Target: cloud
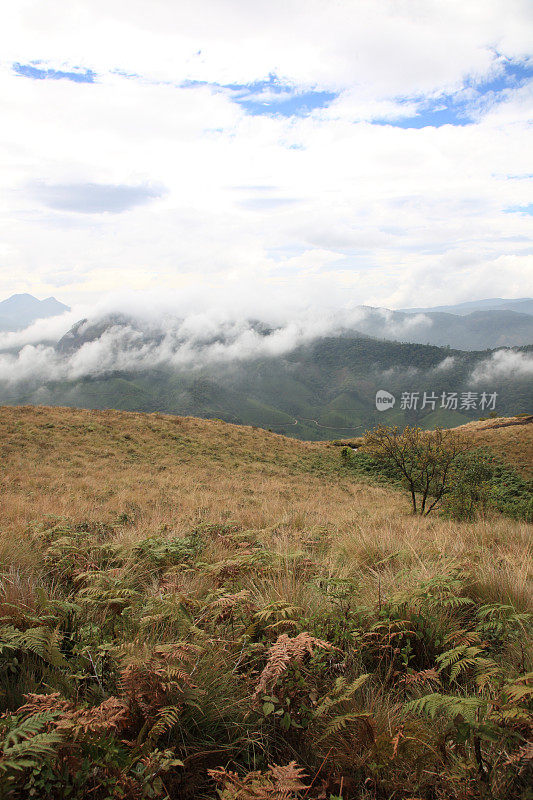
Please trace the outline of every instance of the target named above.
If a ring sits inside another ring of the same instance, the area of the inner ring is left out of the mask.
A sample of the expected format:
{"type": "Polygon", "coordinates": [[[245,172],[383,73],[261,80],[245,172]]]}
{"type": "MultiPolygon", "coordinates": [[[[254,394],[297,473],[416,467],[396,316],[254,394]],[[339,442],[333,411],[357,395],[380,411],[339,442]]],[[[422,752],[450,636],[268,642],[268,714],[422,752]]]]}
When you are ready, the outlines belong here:
{"type": "Polygon", "coordinates": [[[533,379],[533,354],[512,350],[499,350],[494,353],[487,359],[479,364],[474,370],[472,374],[472,381],[477,384],[481,383],[500,382],[507,379],[517,380],[524,379],[533,379]]]}
{"type": "Polygon", "coordinates": [[[449,356],[445,358],[444,357],[443,361],[438,364],[435,368],[436,371],[444,372],[452,369],[455,367],[456,361],[455,357],[449,356]]]}
{"type": "Polygon", "coordinates": [[[325,3],[320,0],[274,0],[269,4],[231,0],[154,0],[147,23],[147,0],[81,0],[67,6],[59,0],[20,0],[5,10],[0,35],[0,92],[2,97],[0,223],[0,297],[19,291],[48,295],[61,285],[62,298],[72,306],[126,285],[138,289],[225,286],[229,292],[246,295],[250,284],[311,296],[320,309],[348,293],[354,302],[395,307],[453,303],[481,296],[524,296],[532,262],[528,214],[504,212],[529,205],[533,180],[528,163],[532,96],[526,73],[533,8],[521,0],[488,0],[480,5],[427,0],[421,6],[385,0],[325,3]],[[317,271],[312,256],[295,271],[293,258],[316,250],[337,254],[317,271]],[[427,115],[444,106],[466,114],[461,125],[457,113],[439,127],[427,115]],[[510,64],[520,79],[500,83],[510,64]],[[268,198],[252,187],[273,187],[268,198]],[[424,127],[400,127],[409,118],[424,127]],[[251,187],[241,194],[230,187],[251,187]]]}
{"type": "Polygon", "coordinates": [[[28,344],[36,344],[44,342],[57,342],[68,330],[72,325],[80,319],[80,312],[83,316],[83,310],[79,308],[69,311],[57,316],[40,319],[37,320],[25,329],[11,332],[0,332],[0,350],[19,349],[28,344]]]}
{"type": "MultiPolygon", "coordinates": [[[[310,321],[290,322],[280,328],[265,332],[257,329],[249,322],[238,323],[229,321],[215,323],[202,315],[194,315],[184,320],[168,319],[150,329],[141,331],[133,324],[112,324],[93,339],[82,344],[76,350],[64,352],[41,344],[23,346],[18,353],[0,353],[0,380],[9,385],[27,381],[33,384],[55,380],[75,380],[88,376],[97,377],[117,371],[140,371],[157,367],[188,368],[228,363],[246,359],[281,355],[316,337],[324,326],[310,321]]],[[[82,325],[81,334],[87,331],[82,325]]]]}
{"type": "Polygon", "coordinates": [[[6,11],[2,47],[4,57],[24,64],[34,59],[53,60],[59,69],[68,62],[83,66],[96,61],[99,72],[119,68],[128,74],[149,75],[152,79],[176,81],[177,76],[223,84],[247,84],[266,80],[275,72],[283,83],[336,88],[358,83],[390,96],[402,90],[416,91],[457,86],[466,74],[478,79],[491,70],[497,52],[509,58],[524,57],[530,50],[531,7],[522,0],[488,0],[481,4],[446,3],[441,0],[425,0],[422,10],[388,0],[325,3],[320,0],[272,0],[266,13],[262,0],[250,0],[245,6],[238,0],[184,0],[178,4],[167,0],[158,0],[151,5],[148,24],[145,0],[82,0],[67,10],[62,0],[48,0],[45,10],[37,0],[20,0],[6,11]],[[27,58],[28,49],[38,54],[27,58]]]}
{"type": "MultiPolygon", "coordinates": [[[[89,376],[100,376],[116,371],[139,371],[160,367],[193,369],[201,366],[226,364],[254,358],[279,356],[323,336],[338,334],[345,330],[357,330],[373,311],[356,306],[334,307],[317,312],[316,308],[305,304],[303,299],[272,294],[268,296],[260,290],[238,297],[228,292],[199,293],[196,289],[177,293],[155,292],[151,294],[127,293],[108,297],[89,312],[89,318],[73,326],[74,335],[65,336],[84,309],[78,307],[62,316],[37,322],[24,331],[0,335],[0,381],[11,385],[24,381],[35,385],[52,380],[74,380],[89,376]]],[[[387,334],[386,324],[380,329],[387,334]]]]}
{"type": "Polygon", "coordinates": [[[302,201],[297,198],[269,197],[260,198],[258,197],[251,197],[238,202],[240,206],[248,210],[263,211],[275,210],[282,207],[296,204],[302,201]]]}
{"type": "MultiPolygon", "coordinates": [[[[328,251],[313,251],[314,271],[306,271],[307,293],[287,292],[282,282],[272,289],[258,279],[254,284],[217,284],[212,287],[200,287],[194,283],[179,290],[158,289],[144,292],[125,290],[104,296],[95,304],[78,305],[64,315],[37,321],[23,331],[0,334],[0,380],[3,391],[22,382],[34,388],[55,380],[71,380],[108,375],[114,372],[139,372],[156,368],[192,370],[208,366],[214,370],[251,359],[281,356],[322,337],[342,335],[347,332],[364,334],[380,338],[423,342],[433,322],[426,314],[394,315],[389,309],[364,307],[356,304],[345,291],[327,295],[327,277],[321,271],[336,255],[328,251]]],[[[533,355],[521,351],[504,349],[497,351],[477,365],[470,377],[473,385],[533,377],[533,355]]],[[[300,271],[308,259],[305,255],[293,257],[291,272],[286,278],[293,287],[299,287],[300,271]]],[[[459,366],[455,357],[447,357],[434,367],[435,376],[459,366]]],[[[402,374],[412,377],[419,371],[402,367],[386,373],[385,377],[393,379],[402,374]]]]}
{"type": "Polygon", "coordinates": [[[158,188],[140,185],[136,186],[88,183],[72,184],[38,185],[34,187],[34,194],[37,199],[46,206],[54,210],[75,212],[87,214],[114,213],[121,213],[138,205],[142,205],[162,196],[165,190],[161,187],[158,188]]]}

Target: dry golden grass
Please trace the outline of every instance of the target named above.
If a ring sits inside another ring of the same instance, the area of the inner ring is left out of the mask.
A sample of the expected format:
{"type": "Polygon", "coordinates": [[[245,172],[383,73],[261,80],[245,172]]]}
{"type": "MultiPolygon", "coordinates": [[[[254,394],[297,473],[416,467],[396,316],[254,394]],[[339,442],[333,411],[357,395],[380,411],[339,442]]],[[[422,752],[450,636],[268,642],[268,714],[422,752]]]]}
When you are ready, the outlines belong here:
{"type": "Polygon", "coordinates": [[[29,521],[49,515],[64,515],[76,522],[86,520],[112,522],[123,512],[136,519],[131,534],[140,536],[165,528],[179,534],[204,521],[217,524],[231,520],[246,528],[286,531],[307,531],[333,525],[336,530],[347,530],[367,515],[387,516],[407,508],[402,496],[377,487],[362,487],[348,478],[338,478],[339,453],[314,444],[303,443],[261,430],[196,419],[112,411],[92,411],[58,408],[1,408],[0,423],[2,469],[2,525],[4,532],[19,537],[29,521]]]}
{"type": "Polygon", "coordinates": [[[527,477],[533,477],[533,416],[523,416],[519,417],[505,417],[476,421],[461,426],[456,430],[465,432],[473,439],[476,444],[489,446],[506,461],[523,473],[527,477]]]}
{"type": "MultiPolygon", "coordinates": [[[[185,534],[201,523],[222,524],[230,521],[264,541],[282,556],[300,549],[310,553],[324,545],[327,552],[320,556],[324,568],[339,577],[357,577],[361,594],[370,598],[435,574],[444,561],[475,568],[481,590],[527,607],[531,599],[531,526],[499,517],[459,524],[436,516],[425,519],[411,516],[407,497],[401,492],[361,483],[359,478],[340,473],[340,449],[321,443],[304,443],[258,429],[210,421],[164,415],[38,407],[1,408],[2,501],[0,559],[14,568],[37,566],[38,554],[26,533],[31,522],[51,516],[65,516],[74,523],[87,521],[113,524],[124,513],[130,524],[116,527],[116,537],[127,545],[149,535],[185,534]]],[[[306,604],[306,582],[295,572],[289,557],[286,566],[252,588],[257,598],[266,603],[281,599],[298,604],[306,604]]],[[[491,442],[505,440],[505,452],[509,458],[515,449],[522,455],[532,426],[493,428],[479,422],[467,426],[491,442]]],[[[225,558],[224,543],[210,554],[210,561],[225,558]]]]}
{"type": "MultiPolygon", "coordinates": [[[[0,538],[0,618],[7,623],[5,665],[10,657],[9,641],[36,623],[40,634],[59,635],[68,656],[68,670],[52,670],[24,651],[19,671],[2,673],[0,695],[5,708],[19,710],[28,693],[46,693],[45,702],[68,702],[74,713],[98,713],[107,702],[127,706],[120,670],[143,664],[135,674],[142,685],[144,667],[148,664],[152,700],[163,668],[159,648],[185,646],[198,655],[185,681],[198,688],[182,717],[164,733],[180,760],[173,774],[172,798],[214,797],[207,769],[235,762],[243,774],[253,766],[297,760],[311,775],[323,774],[332,796],[341,792],[345,774],[355,787],[345,797],[365,797],[367,782],[378,787],[380,797],[485,798],[485,780],[479,779],[480,792],[471,792],[473,762],[456,775],[440,758],[448,736],[440,720],[425,720],[405,710],[407,677],[435,671],[449,632],[478,641],[476,609],[486,603],[510,604],[512,615],[532,609],[532,526],[494,514],[473,522],[457,522],[437,516],[412,516],[408,494],[365,482],[343,462],[341,449],[330,444],[296,441],[258,429],[166,415],[37,407],[0,408],[1,485],[0,538]],[[257,701],[256,686],[281,634],[283,643],[315,636],[333,643],[335,656],[306,666],[298,680],[284,672],[276,689],[299,729],[282,729],[257,701]],[[327,719],[315,718],[315,704],[331,692],[339,675],[349,683],[373,672],[368,684],[348,702],[355,719],[338,735],[323,741],[327,719]],[[417,599],[432,583],[433,601],[443,580],[457,583],[452,599],[470,602],[466,616],[462,606],[419,604],[417,599]],[[421,777],[419,766],[419,741],[427,742],[427,767],[421,777]],[[396,629],[406,613],[416,631],[396,629]],[[357,720],[371,718],[366,739],[357,720]],[[174,556],[167,561],[157,553],[173,547],[174,556]]],[[[108,774],[133,780],[128,758],[137,758],[133,740],[119,739],[121,766],[97,756],[100,730],[91,738],[90,771],[72,797],[93,796],[98,800],[111,795],[100,779],[108,774]]],[[[531,668],[530,640],[510,633],[494,646],[494,656],[513,680],[531,668]]],[[[511,442],[506,458],[525,452],[523,436],[515,442],[513,425],[488,431],[511,442]]],[[[177,682],[168,697],[161,688],[161,712],[174,713],[186,699],[177,682]]],[[[142,737],[155,717],[137,718],[130,717],[145,759],[148,741],[142,737]]],[[[441,686],[444,702],[449,691],[461,698],[465,688],[450,681],[441,686]]],[[[505,733],[497,731],[502,740],[483,747],[501,757],[505,733]]],[[[312,797],[325,796],[318,783],[312,797]]]]}

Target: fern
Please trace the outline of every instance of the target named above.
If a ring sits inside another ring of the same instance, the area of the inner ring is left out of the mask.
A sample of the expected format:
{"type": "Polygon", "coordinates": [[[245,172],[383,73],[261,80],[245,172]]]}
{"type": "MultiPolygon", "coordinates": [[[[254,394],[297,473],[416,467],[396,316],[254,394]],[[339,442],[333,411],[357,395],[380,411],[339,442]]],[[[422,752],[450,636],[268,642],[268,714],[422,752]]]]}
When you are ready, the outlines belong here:
{"type": "Polygon", "coordinates": [[[477,721],[478,714],[487,709],[488,701],[483,698],[477,697],[462,697],[437,693],[431,693],[415,700],[409,701],[404,707],[406,711],[427,716],[434,720],[440,714],[451,721],[459,715],[468,723],[475,725],[477,721]]]}
{"type": "Polygon", "coordinates": [[[189,611],[178,595],[171,594],[160,598],[151,598],[143,607],[140,622],[141,630],[154,632],[161,626],[172,629],[173,633],[181,637],[190,631],[193,625],[193,621],[189,611]]]}
{"type": "Polygon", "coordinates": [[[352,683],[348,684],[345,678],[341,676],[336,680],[333,691],[329,695],[325,697],[315,710],[313,716],[316,718],[320,718],[327,712],[353,699],[353,695],[369,680],[371,674],[363,674],[353,681],[352,683]]]}
{"type": "Polygon", "coordinates": [[[496,603],[483,605],[477,609],[477,616],[479,620],[477,627],[481,635],[487,638],[499,640],[515,640],[520,637],[528,637],[533,631],[533,614],[518,611],[511,605],[496,603]]]}
{"type": "Polygon", "coordinates": [[[178,723],[182,709],[176,706],[169,706],[160,710],[157,716],[157,720],[148,733],[146,739],[150,743],[155,744],[161,736],[170,732],[178,723]]]}
{"type": "Polygon", "coordinates": [[[1,626],[0,631],[0,656],[12,652],[18,652],[25,655],[36,655],[51,666],[59,668],[66,667],[67,663],[59,649],[59,644],[61,637],[60,632],[44,626],[32,628],[22,631],[12,626],[1,626]]]}
{"type": "Polygon", "coordinates": [[[302,782],[306,776],[304,770],[293,761],[285,766],[272,765],[264,774],[258,771],[248,773],[242,778],[236,773],[223,768],[217,769],[209,769],[207,774],[220,786],[219,795],[222,800],[295,800],[303,790],[307,790],[311,787],[302,782]]]}
{"type": "Polygon", "coordinates": [[[533,671],[524,675],[503,687],[503,695],[507,698],[509,702],[518,703],[533,699],[533,671]]]}
{"type": "Polygon", "coordinates": [[[456,681],[458,677],[472,670],[478,675],[483,671],[490,670],[496,666],[493,660],[482,655],[485,651],[482,647],[463,645],[459,646],[444,652],[435,659],[439,665],[439,673],[450,668],[450,682],[456,681]]]}
{"type": "Polygon", "coordinates": [[[362,722],[367,728],[371,727],[369,721],[372,717],[371,712],[347,712],[347,713],[335,716],[326,726],[323,734],[319,737],[318,741],[322,741],[333,735],[340,733],[353,723],[356,722],[362,722]]]}
{"type": "Polygon", "coordinates": [[[294,637],[290,637],[286,634],[281,634],[269,650],[267,663],[261,674],[255,693],[256,697],[273,688],[281,676],[288,668],[290,664],[300,665],[307,654],[312,655],[316,649],[323,649],[330,650],[334,649],[330,643],[311,636],[308,632],[303,632],[294,637]]]}
{"type": "Polygon", "coordinates": [[[284,620],[293,619],[303,613],[303,609],[299,606],[293,605],[283,601],[276,601],[265,606],[260,610],[254,614],[254,620],[258,623],[265,624],[269,624],[278,620],[284,620]]]}
{"type": "Polygon", "coordinates": [[[46,730],[56,717],[57,713],[49,712],[38,713],[21,721],[16,720],[15,726],[9,729],[0,747],[0,772],[7,776],[33,768],[54,756],[57,750],[57,745],[62,742],[62,734],[56,730],[46,730]]]}

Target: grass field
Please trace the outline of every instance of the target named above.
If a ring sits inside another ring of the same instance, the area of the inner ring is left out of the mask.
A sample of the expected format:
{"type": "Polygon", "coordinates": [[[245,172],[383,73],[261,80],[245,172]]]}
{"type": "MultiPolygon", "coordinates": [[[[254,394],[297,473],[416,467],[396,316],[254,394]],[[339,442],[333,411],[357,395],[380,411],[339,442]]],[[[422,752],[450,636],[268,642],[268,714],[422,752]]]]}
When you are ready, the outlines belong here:
{"type": "MultiPolygon", "coordinates": [[[[0,798],[116,798],[235,798],[379,798],[439,800],[530,798],[531,678],[532,526],[492,513],[471,523],[410,515],[409,498],[400,490],[364,480],[344,465],[340,448],[329,443],[304,443],[254,428],[168,415],[37,407],[0,408],[1,475],[0,698],[3,707],[0,798]]],[[[477,444],[487,444],[525,473],[531,468],[532,424],[472,423],[477,444]]]]}

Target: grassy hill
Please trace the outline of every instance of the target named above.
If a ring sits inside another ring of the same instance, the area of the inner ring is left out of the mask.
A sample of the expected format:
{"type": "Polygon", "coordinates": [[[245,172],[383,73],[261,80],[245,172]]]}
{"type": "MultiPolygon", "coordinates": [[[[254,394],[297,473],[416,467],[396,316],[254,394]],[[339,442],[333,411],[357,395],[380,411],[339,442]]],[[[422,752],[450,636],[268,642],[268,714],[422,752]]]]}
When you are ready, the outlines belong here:
{"type": "MultiPolygon", "coordinates": [[[[533,415],[519,415],[514,417],[499,417],[473,421],[465,424],[459,424],[456,429],[469,437],[476,447],[489,447],[497,457],[529,479],[533,478],[533,415]]],[[[342,446],[359,447],[363,441],[363,437],[353,437],[349,439],[340,439],[333,442],[324,440],[323,445],[327,447],[337,447],[342,446]]],[[[438,418],[435,418],[435,427],[442,424],[438,418]]]]}
{"type": "Polygon", "coordinates": [[[487,446],[502,457],[505,461],[513,466],[529,478],[533,478],[533,415],[521,415],[516,417],[504,417],[475,421],[460,427],[476,442],[483,446],[487,446]]]}
{"type": "MultiPolygon", "coordinates": [[[[0,798],[214,798],[219,787],[222,798],[399,799],[527,798],[529,780],[526,761],[531,711],[531,526],[494,514],[468,524],[438,517],[414,518],[403,492],[367,481],[344,464],[339,448],[330,443],[302,442],[255,428],[168,415],[39,407],[0,408],[1,483],[0,542],[0,702],[6,714],[0,721],[0,798]]],[[[476,425],[476,435],[521,463],[531,445],[531,425],[512,426],[495,419],[476,425]]]]}

